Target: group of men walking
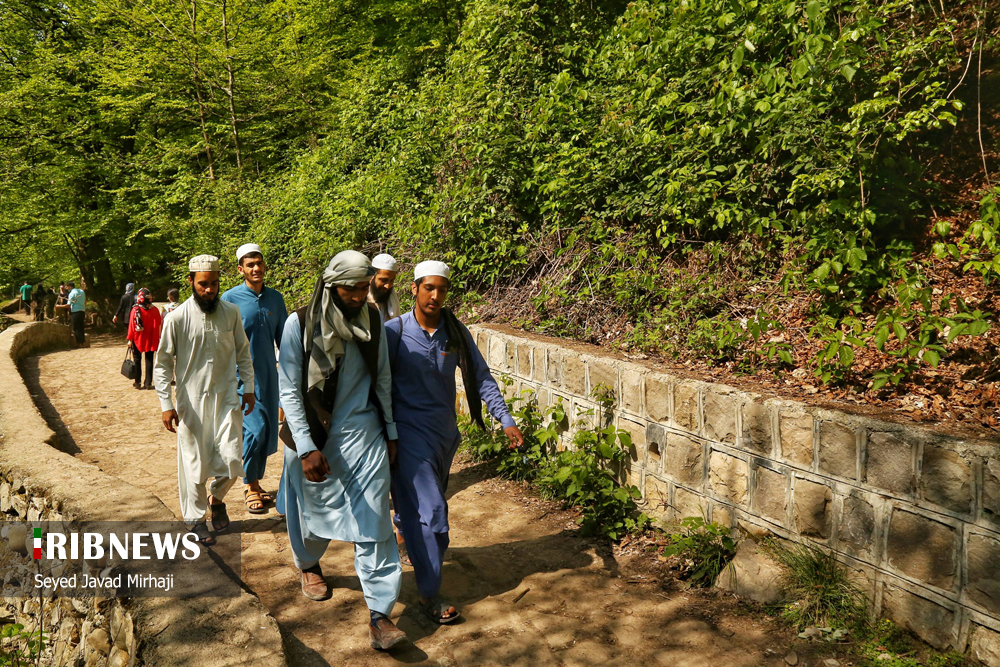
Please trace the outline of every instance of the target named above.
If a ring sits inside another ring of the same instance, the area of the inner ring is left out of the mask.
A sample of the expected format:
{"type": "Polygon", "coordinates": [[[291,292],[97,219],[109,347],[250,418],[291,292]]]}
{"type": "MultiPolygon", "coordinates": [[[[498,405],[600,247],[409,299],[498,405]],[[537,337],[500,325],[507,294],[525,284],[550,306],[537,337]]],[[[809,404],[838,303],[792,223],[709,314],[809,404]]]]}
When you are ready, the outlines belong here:
{"type": "Polygon", "coordinates": [[[456,419],[456,370],[460,368],[472,416],[482,426],[482,401],[504,428],[512,447],[523,445],[523,437],[509,414],[500,391],[469,332],[444,305],[450,285],[450,270],[443,262],[423,262],[414,267],[414,309],[402,315],[394,286],[399,267],[389,254],[371,260],[351,249],[335,255],[317,280],[309,304],[288,315],[282,295],[264,284],[267,267],[260,246],[245,244],[236,253],[243,284],[219,296],[219,260],[204,254],[188,262],[192,296],[165,319],[153,373],[165,427],[178,435],[179,494],[183,519],[206,545],[230,523],[223,498],[242,475],[247,510],[261,513],[270,496],[260,486],[268,456],[276,452],[279,436],[284,445],[284,468],[276,500],[277,510],[286,517],[288,537],[304,596],[316,601],[331,597],[319,563],[331,540],[354,542],[356,568],[370,614],[369,633],[372,648],[388,649],[407,639],[389,618],[399,593],[402,569],[392,521],[399,527],[416,578],[421,608],[438,624],[456,621],[459,610],[440,595],[442,562],[450,539],[446,495],[449,470],[460,440],[456,419]],[[396,515],[390,517],[390,495],[396,515]]]}

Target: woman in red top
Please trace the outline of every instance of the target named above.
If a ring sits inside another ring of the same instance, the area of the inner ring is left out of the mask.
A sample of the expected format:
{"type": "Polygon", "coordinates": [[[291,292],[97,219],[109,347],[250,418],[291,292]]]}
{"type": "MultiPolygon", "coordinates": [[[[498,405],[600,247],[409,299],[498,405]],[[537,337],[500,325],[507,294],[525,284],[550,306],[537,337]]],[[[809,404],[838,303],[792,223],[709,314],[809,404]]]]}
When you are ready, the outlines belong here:
{"type": "Polygon", "coordinates": [[[158,309],[153,307],[151,295],[148,289],[142,287],[136,297],[136,303],[131,312],[129,318],[127,337],[132,350],[137,372],[133,387],[137,389],[153,389],[152,379],[154,356],[158,348],[162,324],[162,317],[158,309]],[[142,375],[142,362],[145,356],[145,372],[144,385],[140,385],[139,379],[142,375]]]}

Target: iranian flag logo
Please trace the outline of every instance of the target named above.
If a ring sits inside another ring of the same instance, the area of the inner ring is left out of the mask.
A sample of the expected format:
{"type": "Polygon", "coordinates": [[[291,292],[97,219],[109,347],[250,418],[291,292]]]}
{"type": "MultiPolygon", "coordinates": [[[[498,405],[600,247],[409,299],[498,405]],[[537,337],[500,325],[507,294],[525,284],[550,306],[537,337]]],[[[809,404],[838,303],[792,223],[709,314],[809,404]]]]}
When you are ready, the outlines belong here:
{"type": "Polygon", "coordinates": [[[33,533],[34,542],[33,547],[33,559],[42,559],[42,546],[41,527],[35,527],[33,533]]]}

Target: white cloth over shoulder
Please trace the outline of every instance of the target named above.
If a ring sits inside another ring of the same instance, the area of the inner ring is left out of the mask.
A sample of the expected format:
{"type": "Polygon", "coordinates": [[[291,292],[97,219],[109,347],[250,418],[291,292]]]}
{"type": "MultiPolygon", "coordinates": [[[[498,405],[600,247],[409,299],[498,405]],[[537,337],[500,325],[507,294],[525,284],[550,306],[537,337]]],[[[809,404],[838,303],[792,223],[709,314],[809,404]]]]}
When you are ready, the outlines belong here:
{"type": "Polygon", "coordinates": [[[154,379],[163,412],[176,409],[178,417],[178,469],[182,514],[185,521],[198,520],[200,516],[188,516],[193,507],[193,499],[185,499],[185,489],[214,477],[239,477],[243,475],[242,452],[242,411],[237,389],[237,369],[247,384],[253,385],[253,368],[249,345],[237,306],[220,300],[215,311],[209,315],[203,312],[192,297],[182,304],[165,320],[154,368],[154,379]],[[176,400],[171,394],[171,380],[176,382],[176,400]]]}

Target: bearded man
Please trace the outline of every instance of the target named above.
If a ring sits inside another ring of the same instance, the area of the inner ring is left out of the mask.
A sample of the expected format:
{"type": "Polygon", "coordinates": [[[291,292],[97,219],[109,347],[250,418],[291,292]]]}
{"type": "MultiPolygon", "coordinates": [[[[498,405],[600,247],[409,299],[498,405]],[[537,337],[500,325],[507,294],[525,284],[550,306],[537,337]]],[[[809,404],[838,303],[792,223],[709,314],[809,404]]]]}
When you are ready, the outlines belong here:
{"type": "Polygon", "coordinates": [[[394,290],[394,283],[398,273],[398,265],[395,259],[389,254],[379,254],[372,261],[372,265],[377,271],[371,280],[368,302],[375,306],[378,310],[383,324],[399,316],[400,312],[400,305],[398,296],[394,290]]]}
{"type": "Polygon", "coordinates": [[[224,530],[230,524],[223,498],[243,472],[241,439],[243,416],[253,410],[255,403],[253,391],[239,396],[237,390],[237,373],[252,387],[254,375],[249,343],[243,327],[238,306],[219,300],[219,262],[216,256],[200,255],[190,260],[188,281],[193,294],[164,321],[154,369],[154,382],[160,400],[164,427],[178,436],[178,485],[182,518],[207,546],[215,541],[204,521],[206,510],[211,506],[211,521],[216,532],[224,530]],[[171,391],[171,380],[176,381],[176,403],[171,391]]]}
{"type": "Polygon", "coordinates": [[[285,413],[285,428],[280,435],[286,446],[284,457],[284,496],[288,536],[295,565],[300,571],[302,593],[311,600],[325,600],[331,591],[323,577],[320,561],[331,539],[355,543],[355,566],[369,611],[369,637],[372,648],[386,650],[407,638],[389,619],[400,590],[401,568],[389,517],[389,465],[395,459],[396,433],[391,401],[392,382],[383,327],[377,309],[366,303],[374,268],[363,254],[350,250],[336,254],[318,280],[309,305],[289,315],[281,340],[279,370],[280,401],[285,413]]]}

